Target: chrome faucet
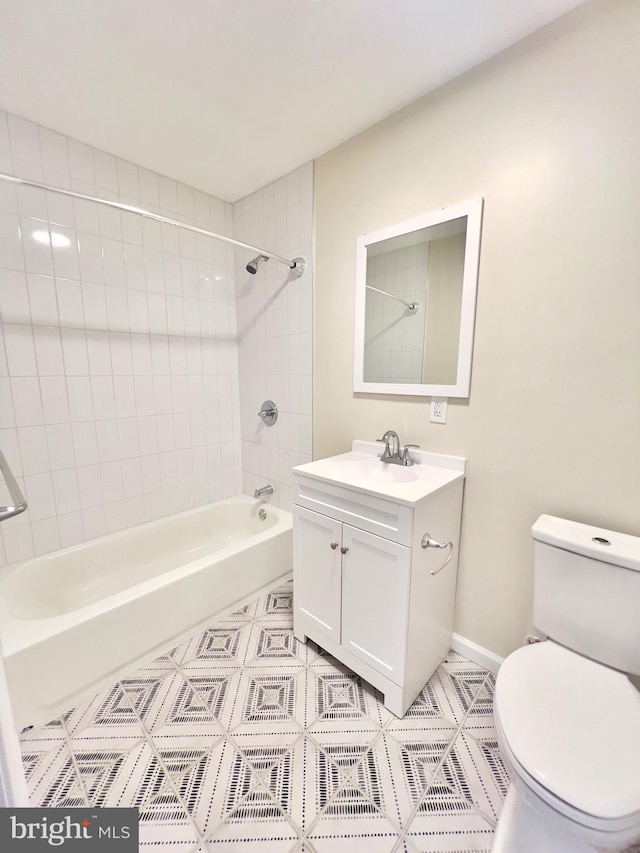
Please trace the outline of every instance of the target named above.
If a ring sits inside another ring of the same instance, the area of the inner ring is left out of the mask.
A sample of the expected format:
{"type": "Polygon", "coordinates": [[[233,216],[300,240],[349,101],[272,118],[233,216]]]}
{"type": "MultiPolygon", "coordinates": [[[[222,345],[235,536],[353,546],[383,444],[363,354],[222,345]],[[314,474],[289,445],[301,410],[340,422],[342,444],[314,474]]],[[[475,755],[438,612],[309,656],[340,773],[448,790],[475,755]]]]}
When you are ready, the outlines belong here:
{"type": "Polygon", "coordinates": [[[267,495],[273,494],[274,490],[273,486],[271,484],[267,484],[254,490],[254,498],[258,499],[267,495]]]}
{"type": "Polygon", "coordinates": [[[384,442],[385,447],[381,457],[381,462],[386,463],[397,464],[405,466],[410,466],[414,464],[408,453],[408,448],[418,448],[420,445],[409,444],[401,446],[398,434],[392,430],[388,430],[376,441],[384,442]]]}
{"type": "Polygon", "coordinates": [[[398,434],[392,430],[388,430],[377,441],[386,443],[381,459],[384,462],[397,462],[398,458],[400,443],[398,434]]]}

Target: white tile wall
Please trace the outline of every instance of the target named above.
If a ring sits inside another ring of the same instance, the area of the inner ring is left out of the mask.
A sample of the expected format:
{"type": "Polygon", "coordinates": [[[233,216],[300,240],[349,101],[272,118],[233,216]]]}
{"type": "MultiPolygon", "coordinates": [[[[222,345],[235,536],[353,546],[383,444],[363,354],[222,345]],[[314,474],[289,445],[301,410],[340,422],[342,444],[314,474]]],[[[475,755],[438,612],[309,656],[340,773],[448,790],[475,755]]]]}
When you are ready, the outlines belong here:
{"type": "Polygon", "coordinates": [[[252,494],[255,488],[268,482],[274,485],[273,502],[289,510],[291,502],[291,466],[312,460],[312,290],[313,164],[309,163],[232,206],[236,239],[258,246],[272,247],[273,251],[287,258],[302,256],[308,261],[307,271],[299,278],[291,277],[286,266],[271,260],[261,266],[256,275],[249,275],[244,268],[252,253],[236,249],[236,269],[243,476],[244,491],[252,494]],[[279,408],[278,422],[269,428],[256,415],[265,399],[272,399],[279,408]]]}
{"type": "Polygon", "coordinates": [[[409,302],[420,302],[420,310],[412,315],[403,304],[375,291],[367,290],[366,301],[365,381],[374,382],[418,383],[422,381],[424,335],[427,304],[428,244],[424,243],[388,252],[368,258],[367,265],[367,283],[409,302]]]}
{"type": "MultiPolygon", "coordinates": [[[[29,511],[0,527],[0,566],[242,491],[237,334],[233,251],[224,243],[95,204],[0,182],[0,445],[27,496],[29,511]],[[47,235],[65,246],[48,245],[47,235]]],[[[0,170],[58,186],[135,205],[231,236],[234,225],[231,205],[0,110],[0,170]]],[[[284,217],[301,203],[300,177],[290,203],[277,208],[284,217]]],[[[4,484],[0,484],[0,504],[9,500],[4,484]]],[[[298,222],[291,216],[292,237],[300,232],[298,222]]],[[[287,391],[295,395],[299,380],[287,391]]]]}

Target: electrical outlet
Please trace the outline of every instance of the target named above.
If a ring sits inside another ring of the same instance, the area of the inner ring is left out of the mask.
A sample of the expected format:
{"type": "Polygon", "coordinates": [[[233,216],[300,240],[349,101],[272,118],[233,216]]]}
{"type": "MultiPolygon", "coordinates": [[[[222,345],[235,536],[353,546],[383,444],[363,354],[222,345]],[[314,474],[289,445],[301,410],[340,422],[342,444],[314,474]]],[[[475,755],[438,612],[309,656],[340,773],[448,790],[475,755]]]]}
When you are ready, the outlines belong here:
{"type": "Polygon", "coordinates": [[[447,419],[447,408],[448,402],[446,398],[431,397],[430,421],[436,423],[446,423],[447,419]]]}

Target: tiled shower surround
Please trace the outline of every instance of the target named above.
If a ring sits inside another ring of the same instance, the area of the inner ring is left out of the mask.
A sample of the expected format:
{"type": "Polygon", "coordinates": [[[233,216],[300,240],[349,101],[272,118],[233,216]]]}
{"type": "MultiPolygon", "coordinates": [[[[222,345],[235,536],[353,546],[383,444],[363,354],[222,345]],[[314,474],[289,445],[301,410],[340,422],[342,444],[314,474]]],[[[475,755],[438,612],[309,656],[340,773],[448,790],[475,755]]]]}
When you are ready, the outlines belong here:
{"type": "Polygon", "coordinates": [[[313,164],[309,163],[294,172],[233,205],[234,235],[241,241],[260,246],[273,247],[273,251],[287,258],[304,257],[307,261],[307,270],[301,278],[289,277],[286,268],[272,261],[263,264],[255,277],[243,270],[247,255],[237,251],[236,274],[243,476],[244,492],[253,494],[254,489],[268,481],[274,484],[276,501],[282,508],[291,509],[291,467],[311,460],[312,446],[311,422],[312,408],[312,254],[313,164]],[[268,427],[257,417],[256,400],[259,404],[270,398],[277,404],[280,415],[275,425],[268,427]]]}
{"type": "MultiPolygon", "coordinates": [[[[280,404],[281,419],[269,436],[244,430],[254,443],[246,448],[244,468],[257,480],[274,479],[274,503],[288,507],[288,470],[310,452],[309,419],[302,424],[301,411],[310,415],[310,317],[294,310],[303,288],[300,280],[287,292],[287,267],[271,264],[246,283],[247,252],[237,252],[220,241],[84,201],[0,182],[0,444],[28,500],[29,511],[0,528],[0,565],[9,564],[243,491],[240,403],[252,414],[254,431],[261,400],[270,395],[280,404]],[[260,384],[238,366],[239,341],[244,352],[258,352],[263,375],[260,384]],[[265,334],[255,293],[261,293],[278,314],[265,334]],[[275,335],[285,338],[295,359],[291,371],[279,347],[277,363],[271,359],[275,335]],[[252,303],[251,323],[245,310],[236,314],[236,261],[242,273],[238,279],[239,300],[252,303]],[[248,338],[262,336],[254,346],[248,338]]],[[[0,171],[138,207],[233,237],[232,205],[0,110],[0,171]]],[[[311,166],[265,188],[262,213],[257,202],[236,204],[241,223],[262,214],[267,248],[301,254],[300,240],[310,247],[311,166]],[[304,193],[308,214],[301,233],[300,200],[304,193]]],[[[310,313],[311,273],[304,279],[310,313]]],[[[0,503],[6,503],[4,486],[0,483],[0,503]]]]}
{"type": "Polygon", "coordinates": [[[209,850],[257,850],[278,853],[378,853],[430,851],[487,851],[509,782],[498,752],[492,714],[493,675],[451,652],[402,720],[384,708],[380,694],[313,643],[299,644],[292,635],[291,581],[212,624],[208,628],[61,717],[22,736],[22,750],[32,804],[46,806],[139,806],[141,848],[199,853],[209,850]]]}

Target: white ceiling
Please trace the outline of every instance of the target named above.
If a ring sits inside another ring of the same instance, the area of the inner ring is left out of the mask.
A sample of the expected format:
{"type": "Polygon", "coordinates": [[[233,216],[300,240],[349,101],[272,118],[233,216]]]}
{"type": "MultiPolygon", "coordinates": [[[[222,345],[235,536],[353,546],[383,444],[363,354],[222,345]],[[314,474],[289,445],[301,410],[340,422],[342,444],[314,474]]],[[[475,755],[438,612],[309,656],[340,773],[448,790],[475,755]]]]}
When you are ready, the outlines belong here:
{"type": "Polygon", "coordinates": [[[241,198],[331,148],[523,38],[584,0],[0,0],[0,107],[232,202],[241,198]]]}

